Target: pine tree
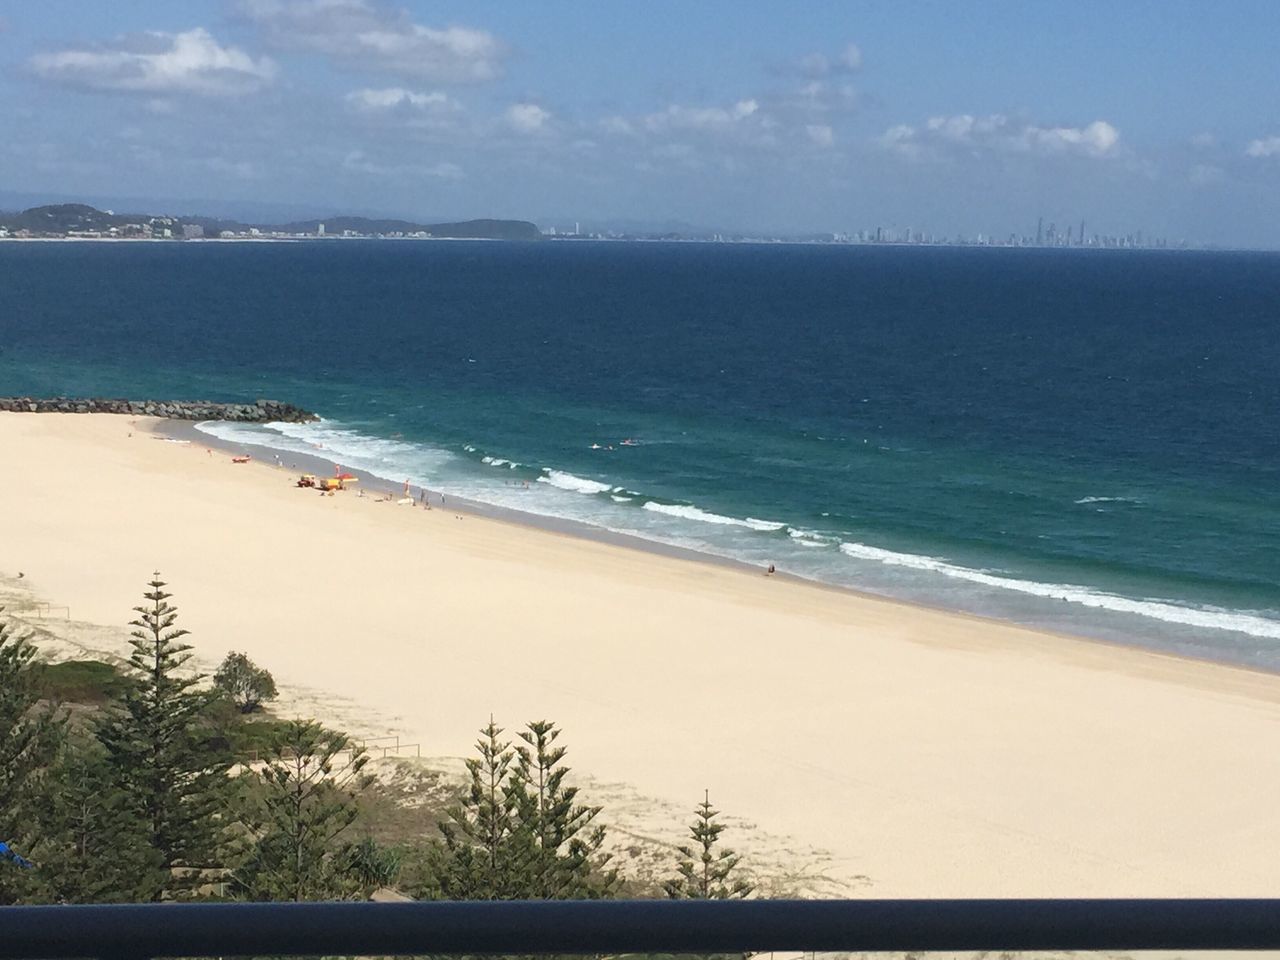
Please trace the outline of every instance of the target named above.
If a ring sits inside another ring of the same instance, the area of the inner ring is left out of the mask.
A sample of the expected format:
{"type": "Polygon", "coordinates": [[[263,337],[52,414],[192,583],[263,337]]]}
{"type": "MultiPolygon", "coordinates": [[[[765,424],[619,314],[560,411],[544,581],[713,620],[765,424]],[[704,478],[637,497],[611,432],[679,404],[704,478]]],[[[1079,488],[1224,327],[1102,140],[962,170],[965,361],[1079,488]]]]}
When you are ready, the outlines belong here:
{"type": "Polygon", "coordinates": [[[358,815],[357,797],[373,778],[362,773],[368,759],[363,749],[352,744],[346,735],[326,729],[312,721],[294,721],[285,725],[272,743],[262,769],[246,775],[243,820],[254,847],[244,863],[232,873],[232,890],[250,900],[343,900],[360,894],[369,874],[357,856],[356,844],[347,841],[344,836],[358,815]]]}
{"type": "Polygon", "coordinates": [[[682,857],[677,867],[678,877],[663,884],[667,895],[673,899],[733,899],[744,898],[752,892],[754,886],[742,879],[730,879],[740,863],[740,857],[731,850],[715,848],[726,826],[715,821],[719,812],[711,807],[708,793],[704,793],[704,801],[695,809],[696,819],[690,826],[690,836],[696,846],[680,846],[678,850],[682,857]]]}
{"type": "Polygon", "coordinates": [[[120,708],[111,712],[97,730],[109,764],[117,774],[116,785],[135,800],[150,846],[158,855],[162,875],[145,898],[152,900],[188,893],[209,880],[206,871],[218,867],[225,838],[224,812],[227,784],[228,760],[212,747],[201,720],[211,697],[195,688],[204,677],[183,671],[191,657],[190,646],[180,641],[189,631],[175,627],[177,612],[158,572],[144,595],[148,603],[136,607],[127,672],[131,680],[120,708]]]}
{"type": "Polygon", "coordinates": [[[517,748],[517,761],[512,774],[511,792],[519,825],[516,835],[521,871],[527,884],[525,896],[540,899],[584,899],[611,896],[617,882],[617,871],[605,871],[611,855],[600,853],[606,836],[604,827],[594,822],[601,809],[576,803],[578,788],[564,785],[569,769],[562,762],[567,748],[554,745],[560,734],[554,723],[546,721],[529,722],[519,736],[525,745],[517,748]]]}
{"type": "Polygon", "coordinates": [[[466,760],[471,783],[466,797],[448,810],[448,819],[439,823],[444,843],[435,874],[441,896],[450,899],[508,899],[522,896],[524,886],[517,872],[515,858],[515,800],[511,793],[510,774],[515,755],[510,742],[501,740],[502,728],[498,727],[491,716],[488,725],[481,729],[476,745],[479,757],[466,760]]]}
{"type": "MultiPolygon", "coordinates": [[[[51,792],[49,769],[58,756],[65,735],[65,718],[53,707],[40,705],[40,667],[34,660],[36,650],[26,639],[18,636],[12,622],[0,617],[0,839],[30,860],[39,857],[40,833],[33,818],[45,805],[51,792]]],[[[31,870],[19,869],[14,862],[0,862],[0,904],[14,902],[25,895],[35,881],[31,870]]]]}
{"type": "Polygon", "coordinates": [[[616,872],[605,870],[610,855],[600,853],[606,835],[603,827],[593,822],[601,809],[577,804],[577,788],[564,785],[569,769],[562,764],[565,748],[554,745],[561,732],[550,721],[531,722],[518,734],[524,745],[513,750],[511,742],[500,739],[503,731],[491,718],[476,744],[479,757],[466,761],[471,781],[466,797],[449,810],[449,819],[439,824],[444,838],[433,873],[440,895],[453,899],[563,899],[611,896],[617,884],[616,872]]]}
{"type": "Polygon", "coordinates": [[[93,740],[73,736],[50,777],[58,783],[35,820],[41,835],[38,870],[32,872],[36,883],[30,898],[37,902],[68,903],[130,902],[153,898],[155,889],[163,887],[168,877],[159,852],[153,849],[137,798],[121,788],[102,748],[93,740]]]}

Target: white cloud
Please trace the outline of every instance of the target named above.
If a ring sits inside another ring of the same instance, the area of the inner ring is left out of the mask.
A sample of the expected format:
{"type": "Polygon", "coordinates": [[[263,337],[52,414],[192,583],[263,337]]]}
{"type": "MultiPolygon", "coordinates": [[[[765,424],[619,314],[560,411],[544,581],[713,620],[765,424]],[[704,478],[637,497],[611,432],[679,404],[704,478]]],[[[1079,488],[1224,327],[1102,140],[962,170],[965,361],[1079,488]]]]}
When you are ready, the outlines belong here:
{"type": "Polygon", "coordinates": [[[793,92],[776,93],[766,99],[771,108],[785,114],[811,116],[826,114],[850,113],[858,106],[858,91],[850,84],[833,84],[824,80],[812,80],[793,92]]]}
{"type": "Polygon", "coordinates": [[[1280,154],[1280,136],[1270,136],[1265,138],[1255,139],[1248,144],[1245,150],[1246,156],[1253,158],[1269,158],[1280,154]]]}
{"type": "Polygon", "coordinates": [[[877,142],[884,148],[913,159],[922,155],[923,149],[917,138],[917,131],[909,125],[897,125],[888,129],[879,137],[877,142]]]}
{"type": "Polygon", "coordinates": [[[505,114],[507,122],[511,128],[521,133],[535,133],[545,129],[551,118],[551,113],[538,105],[530,103],[518,103],[509,107],[505,114]]]}
{"type": "Polygon", "coordinates": [[[621,116],[614,115],[606,117],[599,121],[599,125],[602,131],[612,134],[631,136],[636,133],[635,127],[629,120],[621,116]]]}
{"type": "Polygon", "coordinates": [[[1101,158],[1117,155],[1120,138],[1119,130],[1106,121],[1096,120],[1082,127],[1046,127],[1015,121],[1002,114],[984,116],[960,115],[930,117],[923,126],[898,125],[887,130],[878,140],[882,147],[912,158],[944,156],[949,152],[983,153],[987,152],[1028,153],[1043,155],[1064,154],[1101,158]]]}
{"type": "Polygon", "coordinates": [[[155,31],[123,38],[103,46],[38,54],[29,59],[29,69],[44,79],[83,89],[151,94],[190,94],[217,96],[251,93],[270,83],[276,75],[276,65],[268,58],[255,59],[240,48],[222,46],[203,27],[175,34],[155,31]]]}
{"type": "Polygon", "coordinates": [[[849,43],[838,53],[832,56],[819,52],[812,52],[802,57],[798,63],[799,72],[806,76],[822,78],[835,74],[858,72],[862,65],[862,52],[856,44],[849,43]]]}
{"type": "Polygon", "coordinates": [[[395,8],[375,0],[239,0],[241,13],[260,28],[271,42],[283,48],[319,52],[347,65],[448,82],[480,82],[496,77],[506,53],[505,45],[487,31],[463,26],[429,27],[413,21],[406,10],[395,8]]]}
{"type": "Polygon", "coordinates": [[[643,121],[646,129],[655,133],[676,130],[708,132],[723,132],[731,130],[742,122],[759,114],[759,102],[754,99],[742,99],[728,108],[714,107],[688,107],[680,105],[670,105],[663,111],[648,115],[643,121]]]}
{"type": "Polygon", "coordinates": [[[202,161],[203,166],[218,174],[244,180],[260,179],[264,173],[256,163],[246,160],[228,160],[224,158],[214,157],[202,161]]]}
{"type": "Polygon", "coordinates": [[[1106,121],[1097,120],[1082,128],[1063,127],[1045,128],[1029,126],[1021,133],[1029,147],[1051,152],[1078,151],[1094,157],[1106,156],[1112,152],[1119,142],[1119,131],[1106,121]]]}
{"type": "Polygon", "coordinates": [[[407,179],[431,178],[453,180],[465,178],[465,174],[461,167],[451,162],[440,162],[425,164],[385,164],[377,162],[368,157],[363,151],[353,150],[345,156],[342,165],[345,170],[372,176],[407,179]]]}
{"type": "Polygon", "coordinates": [[[862,54],[860,48],[854,44],[850,43],[844,49],[837,57],[837,63],[843,70],[852,71],[858,70],[862,65],[862,54]]]}
{"type": "Polygon", "coordinates": [[[363,112],[376,113],[400,110],[421,111],[432,113],[452,112],[460,109],[460,105],[446,94],[436,91],[428,93],[413,91],[398,87],[374,89],[370,88],[358,89],[347,94],[345,98],[350,105],[363,112]]]}
{"type": "Polygon", "coordinates": [[[799,60],[799,67],[801,72],[810,76],[826,76],[830,71],[830,61],[826,55],[814,52],[806,55],[799,60]]]}
{"type": "Polygon", "coordinates": [[[806,125],[805,130],[811,142],[822,147],[829,147],[833,145],[834,141],[834,134],[831,126],[818,124],[806,125]]]}
{"type": "Polygon", "coordinates": [[[1225,171],[1220,167],[1210,164],[1196,164],[1191,167],[1188,177],[1191,182],[1198,185],[1207,185],[1222,182],[1225,178],[1225,171]]]}

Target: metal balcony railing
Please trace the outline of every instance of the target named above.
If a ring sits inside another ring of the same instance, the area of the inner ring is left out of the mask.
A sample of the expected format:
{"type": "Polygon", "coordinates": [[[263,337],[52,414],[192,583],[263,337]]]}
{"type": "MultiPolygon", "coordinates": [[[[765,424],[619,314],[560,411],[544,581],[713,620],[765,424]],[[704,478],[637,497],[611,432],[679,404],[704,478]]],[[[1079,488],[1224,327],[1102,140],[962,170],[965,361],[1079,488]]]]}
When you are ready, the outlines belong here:
{"type": "Polygon", "coordinates": [[[776,951],[828,951],[1219,950],[1280,949],[1280,899],[1100,900],[667,901],[176,904],[0,907],[0,959],[92,957],[125,960],[157,957],[441,955],[512,954],[729,953],[776,951]]]}

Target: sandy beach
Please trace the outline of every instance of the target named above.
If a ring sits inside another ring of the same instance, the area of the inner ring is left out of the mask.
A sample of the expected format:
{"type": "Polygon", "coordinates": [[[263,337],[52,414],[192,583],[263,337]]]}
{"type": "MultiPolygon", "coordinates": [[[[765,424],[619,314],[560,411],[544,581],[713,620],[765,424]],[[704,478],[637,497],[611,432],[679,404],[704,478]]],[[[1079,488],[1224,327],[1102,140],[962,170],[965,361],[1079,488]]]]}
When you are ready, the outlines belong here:
{"type": "MultiPolygon", "coordinates": [[[[332,693],[385,718],[432,756],[462,756],[491,712],[509,728],[544,716],[561,724],[575,770],[674,811],[691,808],[708,787],[717,807],[785,844],[847,896],[1266,896],[1280,887],[1280,677],[1066,637],[582,539],[492,519],[296,489],[291,471],[259,463],[233,464],[225,451],[155,439],[146,421],[104,415],[2,414],[0,443],[10,467],[0,505],[0,577],[22,579],[41,600],[69,607],[75,620],[123,625],[154,569],[170,583],[191,641],[205,661],[242,649],[285,684],[332,693]]],[[[751,830],[742,830],[735,845],[751,854],[751,830]]]]}

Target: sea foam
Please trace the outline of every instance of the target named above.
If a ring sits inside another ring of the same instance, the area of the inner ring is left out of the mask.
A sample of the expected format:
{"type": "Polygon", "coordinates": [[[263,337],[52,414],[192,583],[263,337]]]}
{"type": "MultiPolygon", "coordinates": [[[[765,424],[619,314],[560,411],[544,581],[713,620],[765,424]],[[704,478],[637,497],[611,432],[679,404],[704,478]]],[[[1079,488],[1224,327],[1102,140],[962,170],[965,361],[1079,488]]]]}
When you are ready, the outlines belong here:
{"type": "Polygon", "coordinates": [[[1040,597],[1070,602],[1093,608],[1148,617],[1171,623],[1208,629],[1233,631],[1261,638],[1280,639],[1280,621],[1241,612],[1209,607],[1187,607],[1159,599],[1133,599],[1070,584],[1045,583],[1002,576],[986,571],[963,567],[937,558],[896,552],[859,543],[842,542],[839,549],[849,557],[940,574],[951,578],[1040,597]]]}
{"type": "Polygon", "coordinates": [[[538,482],[545,483],[562,490],[578,493],[592,495],[608,492],[614,489],[612,485],[580,477],[570,473],[549,468],[544,468],[542,476],[538,478],[538,482]]]}
{"type": "Polygon", "coordinates": [[[839,542],[836,538],[824,535],[817,531],[801,528],[787,527],[788,536],[797,544],[804,547],[819,548],[831,546],[839,542]]]}
{"type": "Polygon", "coordinates": [[[712,513],[691,505],[669,504],[652,501],[646,501],[643,505],[643,509],[683,519],[725,526],[739,526],[762,532],[772,532],[782,529],[786,524],[782,522],[764,520],[748,517],[743,519],[712,513]]]}
{"type": "Polygon", "coordinates": [[[218,421],[196,423],[196,430],[229,442],[261,445],[279,450],[322,457],[348,468],[363,470],[396,483],[408,477],[413,483],[424,483],[457,456],[448,451],[423,444],[375,437],[338,425],[331,421],[322,420],[315,423],[274,423],[255,425],[218,421]]]}

